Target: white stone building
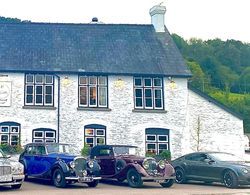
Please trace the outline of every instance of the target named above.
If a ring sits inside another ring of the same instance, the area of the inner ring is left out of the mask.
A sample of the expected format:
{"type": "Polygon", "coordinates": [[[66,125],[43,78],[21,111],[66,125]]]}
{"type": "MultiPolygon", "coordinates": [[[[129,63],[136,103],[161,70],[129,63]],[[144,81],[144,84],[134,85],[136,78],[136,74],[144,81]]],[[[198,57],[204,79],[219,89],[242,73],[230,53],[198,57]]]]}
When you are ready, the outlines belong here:
{"type": "Polygon", "coordinates": [[[152,25],[138,25],[106,24],[95,22],[88,24],[19,23],[12,23],[0,24],[0,143],[15,145],[19,143],[24,145],[30,142],[60,142],[73,144],[77,152],[86,144],[92,146],[98,144],[129,144],[139,146],[143,154],[147,151],[158,153],[166,149],[171,151],[173,157],[177,157],[186,153],[194,151],[198,148],[202,150],[211,150],[231,152],[240,155],[244,154],[243,131],[243,122],[241,118],[214,100],[195,90],[188,87],[188,79],[191,75],[164,24],[165,6],[155,6],[149,11],[152,18],[152,25]]]}

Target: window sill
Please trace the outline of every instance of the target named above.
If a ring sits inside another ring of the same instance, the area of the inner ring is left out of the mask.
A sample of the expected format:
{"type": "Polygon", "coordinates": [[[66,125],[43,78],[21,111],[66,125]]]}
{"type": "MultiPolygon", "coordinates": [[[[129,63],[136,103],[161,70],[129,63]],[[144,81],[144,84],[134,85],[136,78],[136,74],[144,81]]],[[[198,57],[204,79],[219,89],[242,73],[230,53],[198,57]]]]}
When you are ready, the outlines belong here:
{"type": "Polygon", "coordinates": [[[153,110],[147,109],[133,109],[132,112],[145,113],[167,113],[167,111],[165,110],[157,110],[151,109],[153,110]]]}
{"type": "Polygon", "coordinates": [[[107,108],[102,108],[92,107],[94,108],[90,107],[78,107],[77,110],[84,111],[111,111],[111,109],[107,108]]]}
{"type": "Polygon", "coordinates": [[[56,107],[48,106],[24,106],[21,108],[26,109],[39,109],[52,110],[56,110],[57,108],[56,107]]]}

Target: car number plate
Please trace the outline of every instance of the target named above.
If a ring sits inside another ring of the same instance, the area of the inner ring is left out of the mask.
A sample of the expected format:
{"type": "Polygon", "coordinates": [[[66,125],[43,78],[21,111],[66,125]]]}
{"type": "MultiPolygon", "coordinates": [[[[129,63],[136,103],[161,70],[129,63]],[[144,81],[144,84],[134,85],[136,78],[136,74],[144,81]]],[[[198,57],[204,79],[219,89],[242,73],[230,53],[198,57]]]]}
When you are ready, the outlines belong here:
{"type": "Polygon", "coordinates": [[[3,175],[5,176],[0,176],[0,182],[7,182],[12,181],[12,175],[3,175]]]}
{"type": "Polygon", "coordinates": [[[91,182],[93,179],[89,177],[80,177],[78,181],[81,183],[82,182],[91,182]]]}

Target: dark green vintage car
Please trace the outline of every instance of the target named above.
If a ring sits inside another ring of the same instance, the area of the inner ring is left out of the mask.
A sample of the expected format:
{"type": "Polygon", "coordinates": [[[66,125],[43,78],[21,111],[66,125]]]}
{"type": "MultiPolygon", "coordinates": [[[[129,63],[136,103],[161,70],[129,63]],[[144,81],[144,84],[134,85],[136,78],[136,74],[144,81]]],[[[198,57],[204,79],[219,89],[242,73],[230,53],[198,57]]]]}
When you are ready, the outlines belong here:
{"type": "Polygon", "coordinates": [[[226,187],[231,188],[236,188],[240,185],[250,185],[250,164],[244,163],[246,162],[233,154],[217,152],[197,152],[195,153],[187,154],[172,161],[172,164],[175,169],[176,173],[176,183],[185,183],[189,180],[203,181],[207,183],[218,182],[223,183],[226,187]]]}

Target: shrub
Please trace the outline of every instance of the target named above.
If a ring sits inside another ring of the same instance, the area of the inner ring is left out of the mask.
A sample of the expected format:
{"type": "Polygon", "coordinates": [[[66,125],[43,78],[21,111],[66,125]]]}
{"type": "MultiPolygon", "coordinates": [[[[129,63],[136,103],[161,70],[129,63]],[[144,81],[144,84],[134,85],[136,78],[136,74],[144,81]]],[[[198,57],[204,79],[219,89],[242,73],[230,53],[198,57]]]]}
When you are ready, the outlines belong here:
{"type": "Polygon", "coordinates": [[[88,144],[84,144],[84,146],[81,150],[81,155],[84,156],[88,156],[90,152],[90,148],[88,144]]]}
{"type": "Polygon", "coordinates": [[[2,144],[1,143],[0,148],[5,154],[20,154],[23,150],[23,148],[19,145],[13,146],[6,144],[2,144]]]}
{"type": "Polygon", "coordinates": [[[146,157],[152,157],[158,160],[162,159],[171,160],[171,152],[168,150],[164,150],[158,155],[152,152],[146,152],[146,157]]]}

